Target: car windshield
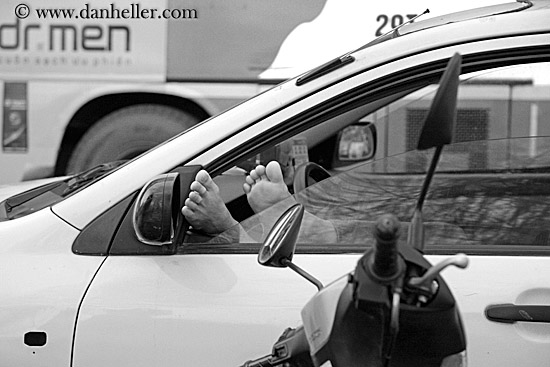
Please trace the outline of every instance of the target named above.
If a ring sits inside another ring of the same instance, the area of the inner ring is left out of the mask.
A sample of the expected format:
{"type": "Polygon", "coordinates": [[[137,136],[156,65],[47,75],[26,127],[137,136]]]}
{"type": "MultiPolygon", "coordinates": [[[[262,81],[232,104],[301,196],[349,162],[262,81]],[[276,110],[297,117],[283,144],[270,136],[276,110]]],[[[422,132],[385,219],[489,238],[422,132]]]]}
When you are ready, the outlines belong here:
{"type": "MultiPolygon", "coordinates": [[[[459,246],[523,246],[547,244],[550,232],[550,137],[538,137],[466,142],[449,145],[444,148],[423,209],[427,247],[452,245],[455,249],[459,246]]],[[[402,223],[401,242],[406,240],[408,228],[433,150],[420,151],[416,150],[356,166],[345,172],[326,179],[294,195],[290,198],[241,222],[238,234],[240,242],[262,242],[283,210],[296,201],[304,205],[306,210],[297,246],[318,246],[337,243],[343,250],[349,245],[369,247],[373,244],[372,225],[382,214],[395,214],[402,223]]],[[[234,242],[236,233],[234,228],[215,238],[217,242],[234,242]]]]}
{"type": "Polygon", "coordinates": [[[122,160],[99,165],[81,173],[58,180],[20,193],[0,202],[0,221],[4,221],[19,218],[32,213],[61,201],[70,195],[80,190],[86,186],[97,180],[121,165],[126,162],[122,160]]]}

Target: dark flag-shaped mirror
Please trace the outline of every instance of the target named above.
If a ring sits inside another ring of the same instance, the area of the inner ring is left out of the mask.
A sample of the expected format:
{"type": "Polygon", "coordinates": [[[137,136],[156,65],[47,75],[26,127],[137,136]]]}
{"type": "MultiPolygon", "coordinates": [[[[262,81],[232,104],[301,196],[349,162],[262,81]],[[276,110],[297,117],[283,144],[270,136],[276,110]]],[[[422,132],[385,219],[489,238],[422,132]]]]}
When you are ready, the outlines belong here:
{"type": "Polygon", "coordinates": [[[444,145],[451,144],[453,135],[456,116],[457,97],[462,58],[460,54],[456,53],[450,60],[441,78],[439,87],[427,116],[418,142],[417,149],[422,150],[431,148],[435,148],[434,154],[424,181],[422,189],[410,224],[408,236],[408,243],[415,248],[422,251],[424,246],[424,230],[422,216],[422,207],[432,178],[444,145]]]}

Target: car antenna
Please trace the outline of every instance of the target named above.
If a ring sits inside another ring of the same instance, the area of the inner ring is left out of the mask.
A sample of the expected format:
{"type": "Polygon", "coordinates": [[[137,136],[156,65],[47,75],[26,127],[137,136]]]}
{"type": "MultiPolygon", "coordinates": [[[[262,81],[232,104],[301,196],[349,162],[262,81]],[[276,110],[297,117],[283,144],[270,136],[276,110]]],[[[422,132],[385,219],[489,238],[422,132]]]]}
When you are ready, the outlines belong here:
{"type": "Polygon", "coordinates": [[[430,13],[430,11],[428,7],[425,11],[420,14],[417,15],[405,22],[395,27],[389,31],[382,35],[377,38],[381,38],[393,32],[395,32],[399,30],[402,27],[408,24],[413,22],[418,18],[426,14],[430,13]]]}
{"type": "Polygon", "coordinates": [[[422,216],[422,209],[431,181],[444,146],[451,143],[452,139],[456,114],[457,95],[462,56],[456,52],[449,61],[441,78],[439,87],[433,101],[423,126],[417,147],[418,150],[423,150],[435,147],[435,151],[428,170],[425,177],[420,195],[417,202],[409,228],[407,243],[419,251],[423,251],[424,245],[424,228],[422,216]]]}

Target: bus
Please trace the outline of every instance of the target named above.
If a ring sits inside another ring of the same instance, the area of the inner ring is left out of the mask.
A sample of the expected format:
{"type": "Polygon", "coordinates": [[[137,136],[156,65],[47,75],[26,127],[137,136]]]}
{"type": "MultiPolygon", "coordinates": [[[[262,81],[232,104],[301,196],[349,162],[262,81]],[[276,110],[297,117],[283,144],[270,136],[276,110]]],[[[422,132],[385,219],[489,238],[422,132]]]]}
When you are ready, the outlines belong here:
{"type": "MultiPolygon", "coordinates": [[[[195,124],[308,69],[363,45],[429,9],[422,19],[479,5],[479,1],[445,2],[430,0],[425,1],[303,0],[139,0],[47,0],[3,0],[0,5],[0,116],[2,132],[2,148],[0,152],[0,184],[79,172],[101,163],[131,158],[195,124]]],[[[488,5],[499,2],[484,0],[488,5]]]]}

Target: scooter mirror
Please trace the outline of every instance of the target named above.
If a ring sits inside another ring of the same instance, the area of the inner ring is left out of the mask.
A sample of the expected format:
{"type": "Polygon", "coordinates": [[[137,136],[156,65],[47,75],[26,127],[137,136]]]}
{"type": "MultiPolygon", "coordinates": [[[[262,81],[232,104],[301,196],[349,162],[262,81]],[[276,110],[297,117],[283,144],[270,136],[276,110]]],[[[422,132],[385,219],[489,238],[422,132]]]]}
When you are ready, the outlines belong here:
{"type": "Polygon", "coordinates": [[[297,237],[300,229],[304,211],[303,205],[299,204],[295,204],[287,210],[282,215],[277,221],[269,233],[260,250],[258,256],[258,262],[262,265],[273,267],[287,267],[291,261],[295,250],[297,237]]]}
{"type": "Polygon", "coordinates": [[[455,53],[450,59],[442,76],[440,81],[439,86],[425,121],[418,143],[417,148],[422,150],[434,147],[440,147],[451,143],[453,137],[453,133],[456,117],[456,110],[458,89],[462,58],[459,53],[455,53]]]}

